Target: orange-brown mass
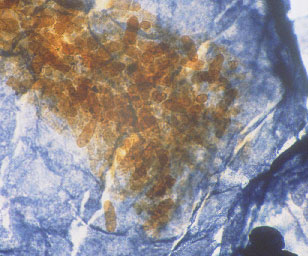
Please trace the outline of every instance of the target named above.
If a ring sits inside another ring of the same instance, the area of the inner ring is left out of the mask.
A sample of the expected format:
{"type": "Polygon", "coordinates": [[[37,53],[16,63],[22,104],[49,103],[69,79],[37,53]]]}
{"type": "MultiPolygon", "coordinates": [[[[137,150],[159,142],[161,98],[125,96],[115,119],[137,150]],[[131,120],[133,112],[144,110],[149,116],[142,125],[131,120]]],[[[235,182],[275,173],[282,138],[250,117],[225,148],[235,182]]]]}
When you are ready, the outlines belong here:
{"type": "MultiPolygon", "coordinates": [[[[217,46],[211,58],[199,58],[198,47],[192,38],[186,35],[182,36],[163,29],[146,17],[122,8],[118,8],[115,1],[101,25],[112,23],[115,18],[126,19],[126,27],[125,31],[116,29],[96,34],[90,29],[89,15],[77,9],[66,9],[54,2],[36,1],[1,0],[0,5],[0,48],[12,55],[23,75],[10,78],[7,83],[19,94],[35,93],[41,106],[67,122],[71,130],[75,134],[78,147],[88,147],[93,171],[103,180],[107,172],[113,169],[115,182],[121,176],[128,177],[124,186],[114,188],[115,193],[128,197],[142,194],[135,207],[145,205],[139,212],[145,214],[144,229],[157,232],[168,223],[174,211],[181,201],[181,192],[175,188],[183,176],[184,168],[194,163],[190,153],[196,148],[206,149],[215,147],[215,143],[224,135],[238,110],[232,105],[238,94],[237,89],[231,87],[227,76],[223,75],[225,59],[224,55],[217,46]],[[145,34],[161,30],[163,40],[153,40],[139,34],[140,28],[145,34]],[[107,171],[103,168],[96,170],[102,161],[106,162],[107,171]],[[122,13],[126,14],[122,17],[117,17],[122,13]]],[[[116,210],[109,200],[104,206],[107,231],[116,231],[116,210]]]]}

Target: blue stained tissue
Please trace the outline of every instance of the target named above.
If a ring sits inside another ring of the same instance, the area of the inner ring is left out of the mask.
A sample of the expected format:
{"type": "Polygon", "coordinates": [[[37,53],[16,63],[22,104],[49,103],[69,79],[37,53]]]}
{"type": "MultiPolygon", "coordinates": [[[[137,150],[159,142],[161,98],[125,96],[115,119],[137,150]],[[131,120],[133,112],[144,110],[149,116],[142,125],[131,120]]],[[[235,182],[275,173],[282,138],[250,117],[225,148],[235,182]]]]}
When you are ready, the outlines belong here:
{"type": "Polygon", "coordinates": [[[68,256],[124,256],[128,255],[173,256],[303,256],[308,254],[308,84],[307,77],[308,57],[308,9],[296,9],[295,2],[284,0],[245,1],[213,0],[164,0],[114,1],[110,0],[44,1],[0,0],[0,255],[25,256],[43,255],[68,256]],[[77,110],[77,118],[73,119],[70,113],[77,110]],[[101,102],[95,98],[106,94],[101,102]],[[57,82],[63,91],[56,91],[57,82]],[[156,132],[157,127],[165,132],[156,132]],[[296,10],[301,10],[298,18],[296,10]]]}

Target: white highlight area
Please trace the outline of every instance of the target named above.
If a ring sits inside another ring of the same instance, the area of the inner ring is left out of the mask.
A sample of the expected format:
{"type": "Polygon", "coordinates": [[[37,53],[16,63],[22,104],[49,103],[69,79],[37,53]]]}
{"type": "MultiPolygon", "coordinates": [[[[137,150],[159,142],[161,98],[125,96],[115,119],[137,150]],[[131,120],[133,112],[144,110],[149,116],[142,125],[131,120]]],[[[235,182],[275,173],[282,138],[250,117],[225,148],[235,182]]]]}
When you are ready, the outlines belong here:
{"type": "Polygon", "coordinates": [[[294,136],[292,137],[286,141],[282,147],[277,153],[277,157],[288,149],[297,142],[296,136],[295,138],[294,136]]]}
{"type": "Polygon", "coordinates": [[[70,234],[71,240],[73,244],[73,250],[71,256],[76,256],[78,252],[81,245],[86,237],[88,232],[88,228],[82,221],[77,219],[72,222],[70,230],[70,234]]]}
{"type": "Polygon", "coordinates": [[[302,0],[290,0],[291,8],[290,12],[288,14],[289,18],[293,20],[300,17],[307,16],[308,14],[308,1],[302,0]]]}
{"type": "Polygon", "coordinates": [[[224,227],[220,228],[216,234],[215,233],[214,239],[218,245],[216,249],[214,251],[212,255],[213,256],[219,256],[220,254],[221,246],[220,244],[222,239],[224,228],[222,228],[224,227]]]}
{"type": "Polygon", "coordinates": [[[112,1],[110,0],[96,0],[95,6],[95,10],[98,11],[99,11],[111,8],[112,6],[112,1]]]}
{"type": "MultiPolygon", "coordinates": [[[[72,223],[69,232],[71,240],[73,244],[73,249],[71,255],[72,256],[76,256],[78,252],[80,247],[82,244],[88,233],[88,227],[86,223],[78,216],[72,223]]],[[[84,194],[81,204],[80,208],[80,212],[81,218],[84,214],[85,205],[89,199],[90,195],[90,191],[86,191],[84,194]]]]}
{"type": "Polygon", "coordinates": [[[307,72],[308,74],[308,1],[306,0],[290,0],[291,6],[291,10],[289,11],[288,16],[293,22],[294,20],[294,27],[295,33],[297,36],[300,50],[302,57],[303,62],[307,72]]]}

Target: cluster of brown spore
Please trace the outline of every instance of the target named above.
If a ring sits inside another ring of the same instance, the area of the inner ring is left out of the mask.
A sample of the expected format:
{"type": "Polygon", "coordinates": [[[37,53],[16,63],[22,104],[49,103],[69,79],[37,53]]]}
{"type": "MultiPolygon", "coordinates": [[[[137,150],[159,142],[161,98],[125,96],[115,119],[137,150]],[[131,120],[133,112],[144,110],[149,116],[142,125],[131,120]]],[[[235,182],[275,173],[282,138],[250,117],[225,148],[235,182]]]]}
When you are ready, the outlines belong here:
{"type": "MultiPolygon", "coordinates": [[[[239,92],[231,86],[227,77],[222,74],[226,64],[224,54],[216,46],[216,55],[209,59],[199,58],[197,45],[188,35],[181,36],[165,31],[141,13],[140,6],[136,3],[127,5],[124,1],[110,3],[109,15],[102,16],[102,26],[116,19],[126,19],[126,30],[117,29],[100,34],[92,32],[88,15],[76,8],[68,10],[55,2],[13,0],[1,2],[0,7],[0,47],[12,55],[23,76],[11,77],[6,84],[21,94],[34,94],[43,110],[51,112],[66,121],[75,136],[78,147],[87,147],[93,172],[108,183],[113,198],[124,198],[141,195],[135,206],[138,213],[145,217],[144,228],[151,233],[156,233],[169,222],[174,209],[180,204],[183,190],[176,187],[189,184],[182,181],[184,168],[193,164],[191,153],[196,148],[206,150],[209,146],[212,150],[230,126],[232,116],[239,111],[232,105],[239,92]],[[140,29],[144,34],[161,31],[168,40],[156,41],[139,35],[140,29]],[[124,17],[116,17],[121,13],[125,13],[124,17]],[[108,175],[113,178],[107,180],[108,175]]],[[[116,231],[116,210],[110,200],[105,205],[107,231],[116,231]],[[112,223],[107,222],[111,217],[112,223]]]]}

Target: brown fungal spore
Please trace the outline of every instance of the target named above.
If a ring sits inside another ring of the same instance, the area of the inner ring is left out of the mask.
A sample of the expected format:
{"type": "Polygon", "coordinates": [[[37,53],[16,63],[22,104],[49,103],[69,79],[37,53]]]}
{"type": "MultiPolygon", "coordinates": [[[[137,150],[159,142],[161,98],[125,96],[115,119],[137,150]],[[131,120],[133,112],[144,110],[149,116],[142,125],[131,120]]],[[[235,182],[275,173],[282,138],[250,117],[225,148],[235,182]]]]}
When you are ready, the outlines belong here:
{"type": "Polygon", "coordinates": [[[116,215],[115,209],[111,201],[107,200],[104,203],[104,210],[105,222],[106,230],[109,232],[115,232],[117,224],[116,215]]]}

